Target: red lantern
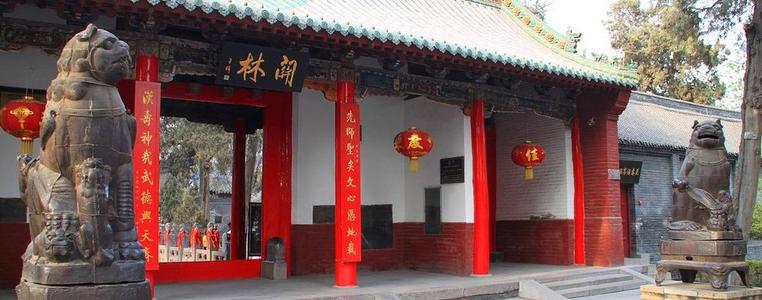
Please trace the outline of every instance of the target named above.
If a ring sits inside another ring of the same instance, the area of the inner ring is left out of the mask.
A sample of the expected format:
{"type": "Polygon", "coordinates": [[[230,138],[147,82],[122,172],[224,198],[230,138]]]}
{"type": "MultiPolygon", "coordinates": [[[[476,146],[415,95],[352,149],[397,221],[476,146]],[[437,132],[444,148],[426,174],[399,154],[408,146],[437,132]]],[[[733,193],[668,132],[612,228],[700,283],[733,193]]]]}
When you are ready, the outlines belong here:
{"type": "Polygon", "coordinates": [[[407,130],[397,134],[394,140],[394,147],[397,152],[409,158],[410,160],[409,170],[412,172],[417,172],[418,168],[418,159],[430,152],[433,146],[432,140],[428,133],[419,130],[415,127],[411,127],[407,130]]]}
{"type": "Polygon", "coordinates": [[[33,151],[33,147],[32,140],[39,137],[40,129],[40,125],[45,107],[45,103],[34,100],[32,96],[25,96],[24,99],[13,100],[9,102],[0,109],[0,127],[8,133],[16,137],[21,139],[20,154],[27,154],[31,155],[33,151]]]}
{"type": "Polygon", "coordinates": [[[532,142],[528,140],[524,143],[513,148],[512,153],[512,161],[516,164],[525,168],[525,180],[533,180],[533,168],[541,164],[545,157],[545,152],[541,145],[532,142]]]}

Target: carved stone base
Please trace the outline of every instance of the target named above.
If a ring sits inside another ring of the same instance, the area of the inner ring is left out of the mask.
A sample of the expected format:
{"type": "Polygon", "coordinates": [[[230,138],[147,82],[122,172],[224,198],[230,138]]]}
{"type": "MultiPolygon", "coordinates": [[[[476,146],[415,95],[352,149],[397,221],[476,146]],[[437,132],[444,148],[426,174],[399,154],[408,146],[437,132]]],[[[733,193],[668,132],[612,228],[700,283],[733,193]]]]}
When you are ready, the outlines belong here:
{"type": "Polygon", "coordinates": [[[56,286],[50,285],[42,285],[24,281],[16,287],[16,292],[18,299],[27,300],[65,300],[102,299],[106,300],[113,299],[127,299],[146,300],[151,299],[150,285],[148,281],[144,280],[140,282],[96,285],[60,285],[56,286]]]}
{"type": "Polygon", "coordinates": [[[662,260],[657,263],[656,269],[657,273],[655,279],[656,285],[660,285],[665,279],[668,272],[674,270],[680,270],[683,283],[693,283],[697,272],[701,272],[707,275],[711,285],[714,289],[727,289],[728,276],[731,272],[736,271],[741,279],[743,284],[748,287],[752,287],[748,283],[746,276],[749,268],[747,262],[702,262],[679,260],[662,260]]]}
{"type": "Polygon", "coordinates": [[[96,284],[130,282],[141,282],[145,280],[144,261],[140,260],[121,260],[114,262],[111,266],[97,267],[93,269],[92,265],[84,262],[58,263],[52,263],[48,264],[44,259],[34,259],[32,260],[25,260],[23,266],[22,279],[28,282],[40,284],[70,285],[81,284],[96,284]]]}
{"type": "Polygon", "coordinates": [[[690,284],[677,282],[657,286],[652,284],[641,286],[641,300],[708,300],[712,299],[745,300],[762,300],[762,288],[750,288],[734,286],[730,287],[725,290],[719,291],[714,289],[708,284],[690,284]]]}

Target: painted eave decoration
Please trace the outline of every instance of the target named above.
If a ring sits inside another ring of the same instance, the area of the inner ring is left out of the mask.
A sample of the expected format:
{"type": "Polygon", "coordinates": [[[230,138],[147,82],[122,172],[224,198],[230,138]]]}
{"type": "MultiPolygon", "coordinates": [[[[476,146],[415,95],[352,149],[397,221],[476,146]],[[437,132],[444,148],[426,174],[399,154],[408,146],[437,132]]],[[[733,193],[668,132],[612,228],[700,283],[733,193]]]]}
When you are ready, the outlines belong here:
{"type": "Polygon", "coordinates": [[[129,0],[134,3],[147,2],[153,5],[164,5],[172,9],[199,10],[207,14],[217,13],[223,16],[234,16],[239,19],[250,19],[256,22],[264,20],[270,24],[279,23],[287,27],[295,26],[302,30],[309,28],[317,32],[337,33],[346,36],[352,36],[446,53],[462,57],[504,64],[551,74],[632,88],[637,88],[637,76],[633,70],[593,61],[573,53],[572,41],[567,37],[553,30],[525,8],[518,0],[395,0],[379,1],[359,0],[345,1],[323,0],[129,0]]]}

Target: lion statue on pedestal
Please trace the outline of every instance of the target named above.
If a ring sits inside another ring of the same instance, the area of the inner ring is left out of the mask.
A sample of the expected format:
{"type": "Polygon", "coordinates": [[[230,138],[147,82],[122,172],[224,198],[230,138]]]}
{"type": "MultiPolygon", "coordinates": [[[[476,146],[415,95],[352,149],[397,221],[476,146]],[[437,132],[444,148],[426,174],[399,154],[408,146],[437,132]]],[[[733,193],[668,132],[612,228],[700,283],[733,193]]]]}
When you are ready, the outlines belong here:
{"type": "Polygon", "coordinates": [[[30,224],[32,240],[23,257],[24,267],[23,280],[37,284],[81,284],[144,281],[144,251],[138,242],[134,223],[132,149],[135,138],[135,119],[128,114],[114,84],[130,74],[132,62],[127,44],[112,34],[91,24],[67,42],[57,63],[58,74],[47,90],[47,103],[41,127],[41,153],[39,158],[33,160],[28,156],[19,157],[22,197],[31,212],[30,224]]]}

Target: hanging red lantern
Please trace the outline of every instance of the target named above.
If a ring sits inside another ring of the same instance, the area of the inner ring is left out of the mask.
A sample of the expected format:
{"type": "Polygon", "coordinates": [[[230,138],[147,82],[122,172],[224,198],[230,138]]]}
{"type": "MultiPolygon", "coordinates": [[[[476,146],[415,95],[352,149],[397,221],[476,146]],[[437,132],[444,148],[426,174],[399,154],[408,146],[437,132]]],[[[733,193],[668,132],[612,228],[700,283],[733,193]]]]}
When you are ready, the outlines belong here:
{"type": "Polygon", "coordinates": [[[40,125],[45,108],[45,103],[35,100],[30,96],[26,96],[22,99],[12,100],[4,105],[0,111],[0,127],[8,133],[16,137],[21,139],[20,154],[27,154],[31,155],[33,151],[33,140],[39,136],[40,130],[40,125]]]}
{"type": "Polygon", "coordinates": [[[417,172],[418,168],[418,159],[430,152],[433,146],[432,140],[428,133],[419,130],[415,127],[411,127],[407,130],[397,134],[394,140],[394,146],[396,151],[404,156],[408,157],[410,161],[409,168],[410,172],[417,172]]]}
{"type": "Polygon", "coordinates": [[[513,148],[512,153],[512,161],[516,164],[525,168],[525,180],[533,180],[533,168],[541,164],[545,157],[545,152],[541,145],[532,142],[528,140],[526,142],[513,148]]]}

